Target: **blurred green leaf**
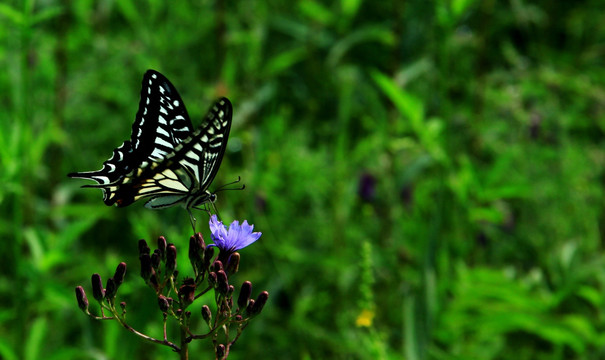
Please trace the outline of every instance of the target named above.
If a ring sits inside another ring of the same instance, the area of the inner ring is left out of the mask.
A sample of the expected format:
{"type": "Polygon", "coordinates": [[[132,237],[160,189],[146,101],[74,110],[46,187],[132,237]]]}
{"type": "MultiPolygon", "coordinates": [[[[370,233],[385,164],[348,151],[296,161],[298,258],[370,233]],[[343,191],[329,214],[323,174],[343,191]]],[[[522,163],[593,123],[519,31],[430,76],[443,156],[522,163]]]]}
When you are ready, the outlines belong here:
{"type": "Polygon", "coordinates": [[[324,25],[328,25],[333,22],[333,17],[332,10],[328,9],[318,2],[313,0],[307,0],[298,3],[298,7],[301,12],[312,20],[324,25]]]}
{"type": "Polygon", "coordinates": [[[13,23],[19,25],[23,25],[25,22],[25,17],[23,13],[15,9],[8,4],[4,3],[0,3],[0,14],[11,21],[13,23]]]}
{"type": "Polygon", "coordinates": [[[41,317],[34,320],[29,330],[29,334],[24,343],[25,351],[25,360],[33,360],[40,359],[43,352],[43,342],[48,330],[47,318],[41,317]]]}

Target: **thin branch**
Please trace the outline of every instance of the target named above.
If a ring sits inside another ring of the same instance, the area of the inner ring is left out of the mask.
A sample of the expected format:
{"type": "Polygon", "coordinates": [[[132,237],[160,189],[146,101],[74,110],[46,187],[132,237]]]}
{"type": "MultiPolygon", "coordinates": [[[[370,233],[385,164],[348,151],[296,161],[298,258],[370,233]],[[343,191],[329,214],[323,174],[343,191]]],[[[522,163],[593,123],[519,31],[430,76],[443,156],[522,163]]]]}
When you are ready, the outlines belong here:
{"type": "Polygon", "coordinates": [[[202,296],[210,290],[212,289],[212,286],[209,286],[197,295],[195,296],[194,300],[195,300],[202,296]]]}
{"type": "Polygon", "coordinates": [[[180,354],[181,350],[178,346],[171,342],[166,340],[159,340],[152,337],[146,335],[136,330],[126,323],[113,311],[115,318],[124,328],[138,336],[148,341],[170,347],[176,352],[180,354]]]}

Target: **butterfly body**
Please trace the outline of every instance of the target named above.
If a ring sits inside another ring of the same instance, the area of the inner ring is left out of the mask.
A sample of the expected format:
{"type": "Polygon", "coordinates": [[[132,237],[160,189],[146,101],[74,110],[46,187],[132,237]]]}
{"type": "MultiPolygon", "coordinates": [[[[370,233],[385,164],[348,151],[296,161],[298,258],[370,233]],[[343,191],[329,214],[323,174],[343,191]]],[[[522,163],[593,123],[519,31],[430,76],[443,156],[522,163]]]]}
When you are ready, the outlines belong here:
{"type": "Polygon", "coordinates": [[[112,157],[103,163],[103,168],[97,171],[72,173],[67,176],[94,180],[98,184],[82,186],[102,189],[105,204],[125,207],[142,198],[149,198],[145,206],[152,209],[166,208],[179,204],[187,209],[198,208],[216,200],[216,196],[207,190],[217,172],[223,157],[230,129],[232,116],[232,106],[228,99],[220,98],[209,111],[202,125],[194,132],[184,104],[174,86],[161,74],[150,69],[144,76],[139,107],[132,129],[131,139],[126,141],[113,151],[112,157]]]}

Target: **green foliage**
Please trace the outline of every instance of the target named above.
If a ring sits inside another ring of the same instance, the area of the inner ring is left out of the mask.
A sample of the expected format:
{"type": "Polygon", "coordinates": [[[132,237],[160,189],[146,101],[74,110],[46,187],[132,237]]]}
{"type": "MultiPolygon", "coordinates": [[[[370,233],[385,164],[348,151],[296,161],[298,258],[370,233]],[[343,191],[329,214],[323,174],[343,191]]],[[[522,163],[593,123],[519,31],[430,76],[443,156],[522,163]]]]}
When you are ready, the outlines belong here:
{"type": "MultiPolygon", "coordinates": [[[[128,135],[137,109],[141,76],[149,67],[164,73],[178,88],[196,125],[214,99],[226,95],[234,103],[234,120],[227,152],[214,186],[229,182],[241,174],[246,191],[220,193],[218,206],[224,221],[249,219],[264,236],[256,245],[244,250],[238,282],[249,280],[272,294],[262,317],[253,322],[231,350],[230,359],[278,358],[283,359],[579,359],[604,357],[605,281],[604,233],[605,93],[603,50],[602,2],[498,1],[285,1],[207,2],[122,1],[10,0],[0,4],[0,135],[0,357],[8,359],[155,359],[175,357],[168,351],[149,346],[110,323],[92,323],[78,310],[72,289],[95,271],[110,270],[118,262],[138,263],[131,256],[139,238],[188,238],[188,215],[177,208],[152,213],[138,204],[122,209],[104,207],[99,191],[79,189],[82,182],[65,178],[69,171],[95,170],[128,135]],[[362,178],[372,179],[369,193],[359,191],[362,178]]],[[[141,304],[137,314],[156,314],[157,304],[144,302],[143,290],[127,283],[119,290],[129,303],[141,304]]],[[[136,327],[159,335],[161,319],[143,315],[130,319],[136,327]]],[[[206,223],[206,215],[198,212],[198,227],[206,223]]]]}

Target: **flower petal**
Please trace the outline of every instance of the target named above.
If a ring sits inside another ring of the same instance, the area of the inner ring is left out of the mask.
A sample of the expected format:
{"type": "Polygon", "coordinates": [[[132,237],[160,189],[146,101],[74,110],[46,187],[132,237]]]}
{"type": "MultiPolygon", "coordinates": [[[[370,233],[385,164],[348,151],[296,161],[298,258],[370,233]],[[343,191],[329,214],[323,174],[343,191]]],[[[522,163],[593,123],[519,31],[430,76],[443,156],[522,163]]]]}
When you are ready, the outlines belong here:
{"type": "Polygon", "coordinates": [[[262,234],[259,232],[252,232],[255,225],[249,225],[246,219],[240,226],[240,222],[236,220],[232,222],[228,228],[220,221],[218,221],[217,215],[212,215],[209,223],[214,244],[209,245],[218,247],[222,251],[229,252],[233,252],[243,248],[258,240],[262,234]]]}

